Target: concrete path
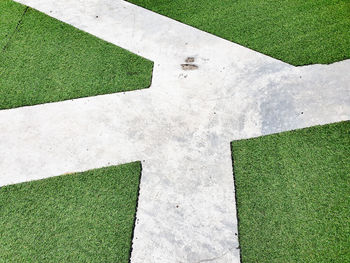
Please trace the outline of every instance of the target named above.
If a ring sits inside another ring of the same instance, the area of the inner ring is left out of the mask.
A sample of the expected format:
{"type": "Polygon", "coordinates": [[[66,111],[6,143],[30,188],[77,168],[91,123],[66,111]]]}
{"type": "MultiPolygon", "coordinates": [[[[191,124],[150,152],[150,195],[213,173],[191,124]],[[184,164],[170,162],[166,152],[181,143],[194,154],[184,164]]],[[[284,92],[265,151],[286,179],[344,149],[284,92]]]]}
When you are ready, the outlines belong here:
{"type": "Polygon", "coordinates": [[[19,0],[24,3],[92,34],[154,61],[153,83],[149,89],[125,93],[113,94],[29,107],[0,111],[0,185],[10,184],[95,168],[141,160],[143,168],[131,262],[136,263],[157,262],[161,263],[200,262],[239,262],[239,252],[230,142],[234,140],[349,119],[350,115],[350,60],[328,65],[316,65],[297,68],[235,44],[120,0],[19,0]],[[198,68],[186,71],[189,66],[180,66],[186,64],[195,64],[198,68]],[[185,62],[188,57],[194,57],[194,63],[185,62]]]}

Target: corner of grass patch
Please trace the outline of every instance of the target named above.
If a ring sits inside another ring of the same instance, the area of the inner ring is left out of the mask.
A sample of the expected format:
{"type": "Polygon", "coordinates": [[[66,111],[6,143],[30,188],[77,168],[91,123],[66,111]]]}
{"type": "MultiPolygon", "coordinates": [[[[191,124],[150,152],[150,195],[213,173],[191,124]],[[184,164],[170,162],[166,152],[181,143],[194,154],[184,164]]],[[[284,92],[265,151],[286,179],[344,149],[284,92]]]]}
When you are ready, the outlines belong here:
{"type": "Polygon", "coordinates": [[[4,43],[0,42],[2,50],[0,50],[0,109],[7,109],[93,96],[109,94],[147,88],[151,86],[153,67],[153,62],[71,26],[36,10],[31,8],[27,9],[22,5],[11,1],[5,0],[6,5],[1,2],[3,8],[0,12],[7,22],[0,26],[8,37],[4,43]]]}
{"type": "Polygon", "coordinates": [[[349,48],[350,44],[350,6],[349,1],[337,0],[313,0],[303,1],[287,0],[281,1],[241,0],[231,1],[209,0],[195,1],[179,0],[175,1],[167,0],[160,1],[156,0],[126,0],[130,2],[220,37],[296,66],[315,64],[329,64],[350,58],[349,48]]]}
{"type": "Polygon", "coordinates": [[[0,234],[2,242],[0,248],[0,261],[9,262],[114,262],[125,263],[129,262],[138,196],[141,171],[141,162],[135,162],[127,164],[107,167],[29,182],[7,186],[0,188],[0,234]]]}
{"type": "Polygon", "coordinates": [[[297,130],[232,142],[233,165],[239,224],[239,239],[241,250],[242,262],[335,262],[340,263],[347,262],[350,258],[349,242],[350,230],[349,198],[350,194],[350,121],[336,123],[297,130]]]}

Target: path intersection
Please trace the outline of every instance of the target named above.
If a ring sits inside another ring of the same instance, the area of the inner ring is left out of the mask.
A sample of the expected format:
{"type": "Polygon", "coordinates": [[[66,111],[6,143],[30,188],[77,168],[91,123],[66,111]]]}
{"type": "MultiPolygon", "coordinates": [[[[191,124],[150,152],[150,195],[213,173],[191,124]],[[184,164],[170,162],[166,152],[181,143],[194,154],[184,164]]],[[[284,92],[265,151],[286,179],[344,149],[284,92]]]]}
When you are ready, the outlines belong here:
{"type": "Polygon", "coordinates": [[[20,2],[139,55],[154,61],[152,85],[149,89],[93,97],[0,111],[0,168],[2,172],[0,186],[139,160],[142,160],[142,173],[131,263],[155,262],[240,262],[230,141],[349,119],[350,115],[350,59],[329,65],[318,65],[295,67],[121,0],[20,0],[20,2]]]}

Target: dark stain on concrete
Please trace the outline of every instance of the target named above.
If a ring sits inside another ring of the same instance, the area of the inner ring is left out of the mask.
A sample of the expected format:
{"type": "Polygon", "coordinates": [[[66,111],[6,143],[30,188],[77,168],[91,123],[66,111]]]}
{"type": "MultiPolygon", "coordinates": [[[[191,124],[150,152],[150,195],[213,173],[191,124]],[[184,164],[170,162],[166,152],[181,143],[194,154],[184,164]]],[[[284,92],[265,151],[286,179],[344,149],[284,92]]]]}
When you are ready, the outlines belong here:
{"type": "Polygon", "coordinates": [[[194,70],[198,69],[198,66],[194,64],[190,64],[186,63],[187,64],[181,64],[182,69],[185,70],[194,70]]]}
{"type": "Polygon", "coordinates": [[[186,57],[188,58],[184,61],[187,63],[192,63],[196,60],[195,59],[194,57],[186,57]]]}

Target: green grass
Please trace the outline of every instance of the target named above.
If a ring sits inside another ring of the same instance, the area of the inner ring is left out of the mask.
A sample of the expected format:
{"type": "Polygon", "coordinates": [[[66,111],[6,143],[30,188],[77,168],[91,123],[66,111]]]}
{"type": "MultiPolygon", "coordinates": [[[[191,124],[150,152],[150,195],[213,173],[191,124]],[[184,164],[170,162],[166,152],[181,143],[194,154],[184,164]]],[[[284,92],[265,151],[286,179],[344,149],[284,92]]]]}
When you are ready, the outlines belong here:
{"type": "Polygon", "coordinates": [[[239,225],[239,238],[243,263],[254,262],[312,262],[316,263],[327,262],[336,262],[343,263],[350,262],[350,133],[350,122],[343,122],[324,126],[320,126],[251,139],[232,142],[239,225]]]}
{"type": "Polygon", "coordinates": [[[319,63],[330,63],[350,58],[350,0],[344,0],[214,0],[128,0],[128,1],[213,34],[263,53],[294,65],[301,65],[319,63]]]}
{"type": "Polygon", "coordinates": [[[11,1],[4,0],[0,0],[0,46],[2,50],[6,44],[6,43],[11,36],[12,32],[14,32],[18,22],[22,17],[24,11],[24,7],[23,6],[11,1]]]}
{"type": "Polygon", "coordinates": [[[141,169],[140,162],[104,168],[73,174],[66,175],[25,183],[7,186],[0,188],[0,262],[83,262],[128,262],[131,248],[131,242],[141,169]]]}
{"type": "Polygon", "coordinates": [[[8,0],[0,0],[0,109],[5,109],[71,99],[145,88],[150,86],[152,75],[153,63],[112,44],[104,41],[48,16],[35,10],[8,0]]]}

